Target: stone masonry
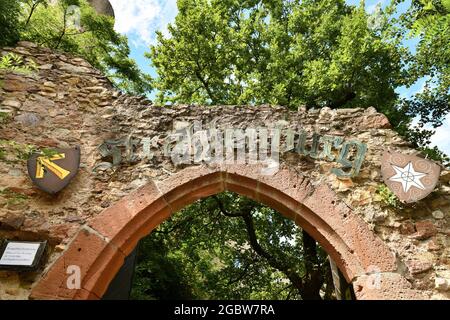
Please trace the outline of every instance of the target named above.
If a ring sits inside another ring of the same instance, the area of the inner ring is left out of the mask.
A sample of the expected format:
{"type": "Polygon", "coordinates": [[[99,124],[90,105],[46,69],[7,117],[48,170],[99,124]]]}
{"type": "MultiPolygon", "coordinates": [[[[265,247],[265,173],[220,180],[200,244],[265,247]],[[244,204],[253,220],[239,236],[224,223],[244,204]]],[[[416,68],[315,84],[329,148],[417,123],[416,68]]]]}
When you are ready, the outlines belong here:
{"type": "MultiPolygon", "coordinates": [[[[0,239],[48,240],[49,248],[43,269],[33,273],[0,272],[0,299],[28,299],[33,288],[37,288],[30,298],[50,298],[39,283],[43,278],[48,280],[62,255],[68,255],[81,238],[91,237],[98,230],[108,242],[111,230],[98,226],[99,215],[108,216],[109,221],[120,220],[120,213],[114,213],[120,200],[140,190],[149,190],[151,184],[161,185],[183,172],[198,171],[196,177],[204,170],[221,186],[199,194],[195,198],[225,189],[223,185],[233,180],[233,172],[250,178],[249,168],[221,169],[190,165],[176,166],[163,153],[163,142],[176,123],[202,121],[205,125],[215,120],[219,128],[242,128],[281,125],[295,129],[302,126],[307,132],[341,136],[367,143],[368,150],[359,175],[353,178],[341,179],[329,173],[335,162],[316,160],[293,153],[286,153],[282,156],[279,177],[293,171],[304,181],[309,180],[307,189],[323,199],[335,199],[332,203],[346,212],[342,221],[356,221],[353,226],[374,235],[378,247],[360,249],[370,256],[376,256],[378,252],[384,252],[393,259],[382,273],[386,292],[396,291],[397,284],[408,290],[398,298],[450,299],[450,172],[443,167],[438,186],[429,196],[415,204],[403,205],[390,202],[378,191],[383,185],[380,162],[383,151],[388,148],[406,154],[419,154],[392,129],[386,117],[371,107],[333,110],[326,108],[318,110],[308,110],[300,106],[296,112],[280,106],[156,106],[145,98],[129,96],[116,91],[106,78],[82,59],[41,48],[31,43],[21,42],[16,48],[0,48],[1,55],[13,52],[37,63],[39,70],[31,74],[23,74],[0,71],[0,112],[8,115],[0,125],[0,239]],[[26,154],[32,149],[77,147],[81,147],[81,165],[78,174],[69,186],[55,196],[51,196],[34,187],[27,173],[26,154]],[[147,137],[152,138],[151,145],[154,155],[151,159],[145,158],[141,148],[136,148],[133,158],[125,147],[121,147],[122,164],[115,166],[111,157],[102,157],[99,147],[105,140],[125,139],[131,145],[147,137]]],[[[372,269],[355,274],[356,267],[348,267],[347,278],[353,282],[358,298],[393,298],[391,293],[380,296],[372,296],[365,291],[365,279],[379,267],[375,264],[372,269]]],[[[96,282],[78,297],[99,298],[104,291],[96,282]]],[[[276,185],[277,174],[272,181],[264,181],[264,186],[273,186],[269,191],[255,191],[261,194],[256,197],[271,196],[271,190],[282,190],[283,181],[276,185]]],[[[311,195],[302,200],[309,210],[316,212],[326,211],[321,203],[311,203],[311,195]]],[[[319,236],[325,234],[317,224],[311,231],[319,236]]],[[[252,196],[252,188],[249,184],[244,195],[252,196]]],[[[343,255],[342,266],[352,264],[343,255]]],[[[138,231],[131,231],[127,236],[132,237],[138,231]]],[[[337,225],[329,224],[340,234],[337,225]]],[[[355,239],[344,230],[351,242],[355,239]]],[[[62,294],[58,298],[76,297],[62,294]]],[[[300,184],[292,187],[301,191],[300,184]]]]}

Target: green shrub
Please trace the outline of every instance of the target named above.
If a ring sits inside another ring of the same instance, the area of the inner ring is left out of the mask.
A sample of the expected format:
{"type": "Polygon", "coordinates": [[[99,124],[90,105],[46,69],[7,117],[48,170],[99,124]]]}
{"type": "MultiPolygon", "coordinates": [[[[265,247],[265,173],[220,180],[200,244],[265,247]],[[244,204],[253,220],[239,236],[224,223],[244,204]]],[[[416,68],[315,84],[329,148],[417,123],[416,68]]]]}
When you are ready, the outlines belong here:
{"type": "Polygon", "coordinates": [[[7,72],[17,72],[26,74],[30,74],[38,70],[37,64],[32,60],[28,62],[24,62],[22,57],[13,53],[9,53],[1,57],[0,62],[0,71],[3,70],[7,72]]]}
{"type": "Polygon", "coordinates": [[[394,193],[384,184],[380,184],[377,189],[377,193],[381,199],[381,200],[385,205],[394,207],[395,208],[399,208],[401,207],[401,203],[400,201],[394,193]]]}

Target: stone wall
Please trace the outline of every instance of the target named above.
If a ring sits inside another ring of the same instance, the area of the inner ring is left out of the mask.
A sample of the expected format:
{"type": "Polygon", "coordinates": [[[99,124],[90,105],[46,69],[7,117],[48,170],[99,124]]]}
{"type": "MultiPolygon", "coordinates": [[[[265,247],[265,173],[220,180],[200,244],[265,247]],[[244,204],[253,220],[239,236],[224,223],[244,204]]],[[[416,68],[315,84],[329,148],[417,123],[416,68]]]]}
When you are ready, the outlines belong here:
{"type": "MultiPolygon", "coordinates": [[[[218,128],[272,127],[278,124],[295,129],[300,126],[309,132],[342,136],[346,139],[355,139],[367,144],[368,150],[359,175],[352,179],[340,179],[329,171],[336,163],[312,159],[293,153],[285,153],[282,158],[282,167],[290,167],[302,173],[315,185],[327,184],[340,199],[365,221],[371,230],[381,238],[397,258],[397,271],[405,277],[413,289],[420,290],[427,299],[450,299],[450,253],[449,244],[450,224],[450,171],[443,170],[435,191],[423,200],[411,205],[391,206],[376,192],[382,183],[380,166],[382,152],[387,148],[407,154],[418,154],[391,129],[388,120],[374,108],[307,110],[300,105],[297,112],[278,106],[155,106],[145,98],[128,96],[113,89],[109,81],[82,59],[40,48],[30,43],[21,43],[15,48],[2,48],[1,53],[14,52],[28,60],[33,59],[39,66],[39,71],[28,75],[3,72],[0,76],[0,111],[9,115],[7,122],[0,125],[0,238],[31,240],[48,240],[50,244],[45,266],[46,271],[64,251],[79,229],[98,214],[135,190],[151,181],[163,181],[187,166],[176,166],[163,153],[163,142],[175,122],[201,121],[206,125],[216,119],[218,128]],[[82,155],[79,173],[68,187],[55,196],[48,195],[33,186],[28,176],[23,154],[32,146],[36,148],[66,148],[81,145],[82,155]],[[98,148],[107,138],[112,140],[129,137],[139,145],[142,138],[152,138],[153,159],[146,158],[141,148],[136,148],[135,157],[127,157],[127,150],[122,146],[122,164],[118,166],[108,165],[113,161],[109,157],[102,158],[98,148]]],[[[19,273],[0,271],[0,299],[16,299],[27,298],[33,285],[38,282],[45,270],[34,273],[19,273]]]]}

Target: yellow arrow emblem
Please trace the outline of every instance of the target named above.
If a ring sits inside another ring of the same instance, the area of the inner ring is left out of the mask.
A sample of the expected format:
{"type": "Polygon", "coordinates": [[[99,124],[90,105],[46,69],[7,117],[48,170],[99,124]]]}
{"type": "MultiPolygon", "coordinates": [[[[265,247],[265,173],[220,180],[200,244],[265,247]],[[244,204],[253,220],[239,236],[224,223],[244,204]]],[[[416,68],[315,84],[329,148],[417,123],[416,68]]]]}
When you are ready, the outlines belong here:
{"type": "Polygon", "coordinates": [[[44,167],[45,167],[52,172],[62,180],[70,174],[70,171],[64,169],[52,162],[52,161],[56,160],[65,159],[65,154],[57,154],[50,157],[37,157],[36,178],[40,179],[44,178],[44,167]]]}

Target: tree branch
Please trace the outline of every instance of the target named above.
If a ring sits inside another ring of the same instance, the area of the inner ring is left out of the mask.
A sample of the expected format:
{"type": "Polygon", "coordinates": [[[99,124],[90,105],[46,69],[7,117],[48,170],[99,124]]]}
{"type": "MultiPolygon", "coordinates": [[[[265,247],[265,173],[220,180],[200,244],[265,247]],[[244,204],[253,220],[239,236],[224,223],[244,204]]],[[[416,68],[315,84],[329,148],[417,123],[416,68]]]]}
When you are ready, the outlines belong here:
{"type": "Polygon", "coordinates": [[[227,216],[228,217],[243,217],[243,213],[229,213],[225,208],[222,201],[215,195],[211,197],[217,202],[219,209],[223,215],[227,216]]]}
{"type": "Polygon", "coordinates": [[[251,265],[251,263],[248,263],[245,267],[243,271],[236,279],[232,280],[230,279],[227,284],[227,286],[228,286],[234,283],[238,282],[244,278],[248,273],[249,269],[251,265]]]}
{"type": "Polygon", "coordinates": [[[27,27],[37,6],[42,3],[42,0],[37,0],[36,2],[32,1],[32,5],[30,5],[30,12],[26,21],[25,26],[26,27],[27,27]]]}
{"type": "Polygon", "coordinates": [[[244,220],[251,247],[258,255],[266,259],[266,260],[271,267],[280,271],[287,277],[295,288],[296,288],[303,299],[312,300],[321,299],[319,293],[322,282],[317,290],[317,279],[320,275],[318,268],[318,261],[315,240],[308,235],[303,231],[307,236],[302,237],[306,240],[307,251],[305,254],[305,263],[310,271],[307,275],[312,275],[314,279],[309,278],[315,283],[310,285],[308,281],[305,281],[300,275],[296,273],[292,267],[277,259],[263,248],[258,241],[251,212],[255,208],[251,206],[244,208],[245,211],[243,211],[236,213],[231,213],[226,210],[223,203],[217,196],[213,196],[217,203],[222,214],[228,217],[240,217],[244,220]],[[309,256],[311,261],[306,262],[309,256]],[[315,269],[317,272],[313,272],[315,269]]]}
{"type": "Polygon", "coordinates": [[[200,73],[202,69],[197,59],[195,61],[198,68],[198,70],[195,70],[195,75],[197,78],[202,84],[204,88],[207,92],[209,97],[211,100],[212,104],[217,104],[217,102],[211,90],[207,81],[202,77],[201,73],[200,73]]]}
{"type": "Polygon", "coordinates": [[[54,48],[54,49],[58,49],[59,45],[60,45],[63,38],[67,30],[67,8],[63,6],[64,11],[63,20],[63,29],[58,39],[55,47],[54,48]]]}
{"type": "Polygon", "coordinates": [[[243,216],[249,238],[250,244],[253,250],[259,255],[266,259],[270,266],[278,270],[284,274],[291,282],[297,289],[302,297],[307,298],[304,294],[304,286],[303,279],[291,268],[283,263],[279,261],[262,248],[257,239],[256,232],[254,226],[253,219],[250,213],[243,216]]]}

